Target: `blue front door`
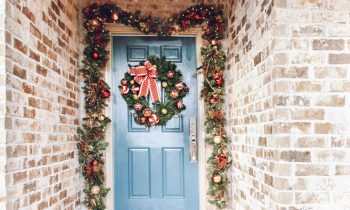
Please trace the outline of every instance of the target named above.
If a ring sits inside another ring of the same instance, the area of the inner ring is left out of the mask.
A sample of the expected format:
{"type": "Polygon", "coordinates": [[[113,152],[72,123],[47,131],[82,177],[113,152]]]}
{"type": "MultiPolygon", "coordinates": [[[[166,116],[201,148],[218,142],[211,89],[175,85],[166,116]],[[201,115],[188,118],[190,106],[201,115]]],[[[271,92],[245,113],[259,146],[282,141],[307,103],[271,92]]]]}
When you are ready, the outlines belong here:
{"type": "Polygon", "coordinates": [[[197,115],[197,91],[196,68],[195,38],[189,37],[184,38],[134,37],[113,37],[113,80],[114,98],[113,119],[114,137],[115,199],[115,210],[199,210],[198,163],[189,161],[189,118],[197,115]],[[121,96],[117,87],[125,72],[129,69],[128,64],[135,65],[142,61],[146,60],[149,55],[164,56],[170,61],[174,62],[184,75],[184,81],[190,88],[190,93],[185,97],[184,102],[187,106],[182,116],[176,116],[164,126],[148,128],[136,124],[132,116],[132,111],[128,110],[126,103],[121,96]]]}

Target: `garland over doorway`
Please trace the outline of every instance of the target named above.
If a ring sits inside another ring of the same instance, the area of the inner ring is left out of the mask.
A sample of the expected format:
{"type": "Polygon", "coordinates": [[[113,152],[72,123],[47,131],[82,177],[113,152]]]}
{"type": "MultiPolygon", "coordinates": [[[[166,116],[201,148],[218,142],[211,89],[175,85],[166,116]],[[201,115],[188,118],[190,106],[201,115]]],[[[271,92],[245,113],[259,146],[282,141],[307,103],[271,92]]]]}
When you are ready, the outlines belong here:
{"type": "Polygon", "coordinates": [[[84,52],[83,68],[80,70],[84,78],[85,107],[86,115],[82,127],[77,130],[80,136],[79,149],[79,160],[82,167],[82,173],[86,181],[84,190],[85,194],[84,204],[90,209],[97,210],[107,209],[104,200],[109,190],[105,185],[105,180],[103,156],[103,152],[109,144],[105,141],[105,131],[111,121],[109,117],[105,115],[106,101],[111,95],[110,88],[103,79],[106,64],[109,59],[109,52],[106,48],[110,40],[110,34],[106,27],[106,23],[121,23],[137,29],[146,34],[152,33],[161,36],[171,36],[197,25],[202,25],[202,37],[205,42],[201,50],[202,60],[202,72],[204,79],[201,95],[204,99],[206,116],[205,120],[206,132],[206,142],[212,149],[212,153],[208,160],[207,176],[209,181],[208,194],[210,202],[221,208],[225,208],[228,200],[228,184],[227,171],[231,161],[228,146],[228,139],[224,128],[225,118],[223,113],[224,89],[223,71],[225,67],[225,54],[220,44],[220,40],[224,38],[225,24],[222,15],[222,9],[216,6],[203,4],[192,6],[173,18],[161,19],[157,17],[143,16],[140,11],[130,12],[124,10],[112,3],[100,4],[94,3],[82,10],[85,18],[84,27],[87,31],[85,40],[87,45],[84,52]]]}

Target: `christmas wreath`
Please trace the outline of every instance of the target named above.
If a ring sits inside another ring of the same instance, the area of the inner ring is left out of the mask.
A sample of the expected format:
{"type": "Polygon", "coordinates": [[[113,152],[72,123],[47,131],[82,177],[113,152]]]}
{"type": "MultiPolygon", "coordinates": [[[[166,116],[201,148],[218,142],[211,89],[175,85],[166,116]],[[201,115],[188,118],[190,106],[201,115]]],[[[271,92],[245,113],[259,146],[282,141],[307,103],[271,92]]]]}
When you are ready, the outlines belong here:
{"type": "Polygon", "coordinates": [[[130,66],[130,71],[125,73],[125,77],[121,81],[121,85],[119,86],[121,93],[129,108],[135,111],[134,116],[136,123],[147,126],[163,125],[175,115],[179,114],[187,108],[183,102],[183,98],[188,94],[189,90],[188,86],[183,82],[182,73],[176,69],[176,65],[168,61],[166,61],[164,57],[160,58],[156,56],[150,56],[147,61],[141,62],[139,66],[130,66]],[[165,97],[166,98],[165,102],[161,102],[161,100],[157,86],[157,80],[159,80],[165,97]],[[153,107],[150,106],[146,96],[150,95],[152,101],[153,107]]]}

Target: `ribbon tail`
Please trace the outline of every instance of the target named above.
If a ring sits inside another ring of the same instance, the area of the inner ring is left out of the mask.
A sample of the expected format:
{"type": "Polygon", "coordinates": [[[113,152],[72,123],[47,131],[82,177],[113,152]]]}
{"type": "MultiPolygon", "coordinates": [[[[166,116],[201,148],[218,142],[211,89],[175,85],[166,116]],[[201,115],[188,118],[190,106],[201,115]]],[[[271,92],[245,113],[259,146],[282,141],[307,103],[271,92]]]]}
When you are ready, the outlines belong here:
{"type": "Polygon", "coordinates": [[[151,97],[153,103],[157,101],[160,101],[160,98],[157,86],[156,80],[154,79],[150,79],[149,81],[148,79],[148,83],[151,97]]]}
{"type": "Polygon", "coordinates": [[[143,80],[142,80],[140,84],[139,97],[143,97],[141,96],[147,97],[148,93],[149,86],[148,83],[148,79],[146,78],[143,80]]]}

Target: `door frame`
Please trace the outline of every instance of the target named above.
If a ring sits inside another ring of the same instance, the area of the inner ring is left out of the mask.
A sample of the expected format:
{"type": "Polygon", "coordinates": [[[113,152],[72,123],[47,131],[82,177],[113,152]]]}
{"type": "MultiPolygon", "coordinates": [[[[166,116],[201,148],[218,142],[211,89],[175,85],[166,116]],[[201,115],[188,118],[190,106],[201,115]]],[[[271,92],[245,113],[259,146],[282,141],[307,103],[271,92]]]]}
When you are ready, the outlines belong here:
{"type": "MultiPolygon", "coordinates": [[[[207,205],[207,196],[206,194],[207,190],[206,167],[206,154],[205,133],[205,128],[204,124],[205,116],[204,102],[200,95],[202,88],[204,79],[202,74],[198,74],[197,79],[197,86],[198,114],[197,119],[198,159],[199,190],[199,210],[206,210],[207,205]]],[[[106,186],[111,189],[106,198],[107,209],[114,210],[114,145],[113,140],[115,123],[112,118],[111,126],[109,126],[106,132],[106,140],[109,144],[105,152],[105,156],[106,186]]],[[[112,77],[113,41],[112,36],[152,36],[156,37],[156,35],[146,35],[138,30],[133,28],[130,26],[126,26],[122,24],[106,24],[106,29],[110,31],[111,40],[106,48],[110,51],[110,58],[105,70],[105,80],[108,84],[112,84],[112,77]]],[[[197,66],[201,65],[201,47],[203,46],[202,31],[201,27],[193,27],[193,28],[172,36],[175,37],[194,37],[196,41],[196,58],[197,66]]],[[[113,116],[113,102],[115,99],[112,93],[106,109],[106,116],[113,116]]],[[[118,88],[114,87],[111,87],[111,92],[114,93],[118,92],[118,88]]]]}

